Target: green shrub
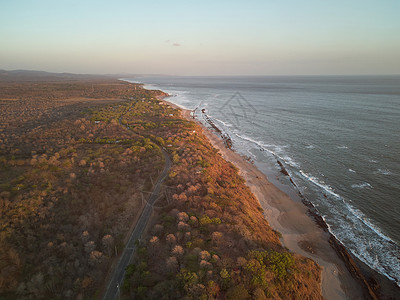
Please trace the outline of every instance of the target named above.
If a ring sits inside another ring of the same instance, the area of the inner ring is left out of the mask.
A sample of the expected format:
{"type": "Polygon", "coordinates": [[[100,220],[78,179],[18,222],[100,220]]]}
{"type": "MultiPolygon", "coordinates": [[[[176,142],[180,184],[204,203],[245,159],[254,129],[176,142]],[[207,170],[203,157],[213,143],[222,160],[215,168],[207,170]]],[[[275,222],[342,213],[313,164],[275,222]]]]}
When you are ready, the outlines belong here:
{"type": "Polygon", "coordinates": [[[182,287],[184,287],[196,284],[198,281],[198,275],[194,272],[189,271],[183,268],[177,276],[178,280],[179,280],[182,287]]]}
{"type": "Polygon", "coordinates": [[[205,215],[201,217],[199,221],[200,224],[203,225],[209,224],[213,222],[212,221],[209,217],[210,216],[205,215]]]}
{"type": "Polygon", "coordinates": [[[226,290],[229,286],[231,281],[231,277],[228,271],[225,268],[220,271],[220,275],[222,283],[222,288],[226,290]]]}
{"type": "Polygon", "coordinates": [[[247,290],[243,284],[238,284],[240,285],[236,285],[230,288],[229,289],[226,294],[226,299],[239,300],[251,299],[250,295],[247,290]]]}
{"type": "Polygon", "coordinates": [[[293,255],[287,252],[281,253],[273,251],[272,250],[267,257],[268,265],[268,269],[269,269],[276,274],[279,279],[281,279],[287,275],[287,271],[294,265],[294,260],[293,255]]]}
{"type": "Polygon", "coordinates": [[[188,254],[185,258],[186,268],[187,266],[188,270],[194,272],[194,271],[198,271],[199,268],[198,259],[197,255],[192,254],[188,254]]]}
{"type": "Polygon", "coordinates": [[[126,268],[126,274],[125,272],[126,279],[129,279],[133,274],[136,270],[136,265],[132,264],[129,264],[126,268]]]}
{"type": "MultiPolygon", "coordinates": [[[[249,253],[249,258],[256,259],[262,268],[266,267],[266,268],[274,273],[279,280],[287,276],[287,272],[294,264],[294,258],[292,254],[288,252],[282,252],[284,253],[273,251],[262,251],[250,250],[249,253]]],[[[254,273],[255,273],[253,269],[249,270],[254,273]]]]}

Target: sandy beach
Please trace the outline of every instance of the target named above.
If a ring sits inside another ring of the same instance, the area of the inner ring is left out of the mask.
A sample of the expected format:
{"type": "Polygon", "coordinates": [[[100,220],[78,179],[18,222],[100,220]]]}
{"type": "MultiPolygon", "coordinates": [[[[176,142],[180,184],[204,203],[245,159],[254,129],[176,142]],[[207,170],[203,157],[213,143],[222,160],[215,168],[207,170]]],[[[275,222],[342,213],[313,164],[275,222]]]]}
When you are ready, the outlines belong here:
{"type": "MultiPolygon", "coordinates": [[[[232,163],[236,166],[250,188],[259,201],[264,211],[265,217],[273,229],[279,231],[282,235],[281,241],[284,246],[294,252],[310,258],[317,262],[322,268],[322,275],[321,290],[322,296],[326,299],[365,299],[365,293],[359,282],[355,280],[346,267],[343,261],[337,254],[332,247],[329,242],[330,235],[321,228],[317,224],[307,213],[308,209],[294,193],[290,196],[281,190],[269,181],[266,175],[262,172],[254,165],[239,154],[225,147],[223,140],[199,122],[196,122],[202,126],[203,131],[214,147],[218,149],[224,159],[232,163]]],[[[195,121],[191,116],[189,110],[185,110],[170,102],[163,100],[172,106],[181,109],[183,117],[191,121],[195,121]]]]}

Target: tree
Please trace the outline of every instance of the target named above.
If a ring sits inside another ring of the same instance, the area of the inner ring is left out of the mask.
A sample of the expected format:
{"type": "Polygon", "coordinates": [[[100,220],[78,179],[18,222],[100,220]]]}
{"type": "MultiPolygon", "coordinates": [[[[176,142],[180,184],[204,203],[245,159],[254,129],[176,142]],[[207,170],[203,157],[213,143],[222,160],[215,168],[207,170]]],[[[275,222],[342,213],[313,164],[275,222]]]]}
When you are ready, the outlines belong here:
{"type": "Polygon", "coordinates": [[[226,295],[226,299],[239,300],[243,300],[250,299],[250,296],[247,290],[243,284],[239,284],[239,285],[232,286],[227,292],[226,295]]]}
{"type": "Polygon", "coordinates": [[[90,241],[86,243],[85,242],[84,249],[85,247],[85,252],[88,254],[95,250],[96,246],[94,241],[90,241]]]}
{"type": "Polygon", "coordinates": [[[178,269],[178,261],[176,257],[174,256],[172,256],[167,258],[166,263],[167,271],[172,272],[172,273],[177,271],[178,269]]]}
{"type": "Polygon", "coordinates": [[[184,253],[184,251],[182,247],[183,246],[177,245],[173,248],[173,249],[171,253],[172,255],[177,257],[177,258],[181,257],[184,253]]]}
{"type": "Polygon", "coordinates": [[[172,247],[176,245],[176,239],[175,235],[171,233],[172,234],[168,234],[166,237],[166,240],[169,246],[172,247]]]}
{"type": "Polygon", "coordinates": [[[107,234],[109,235],[105,235],[102,239],[102,243],[103,247],[106,252],[108,256],[111,256],[111,254],[113,250],[114,243],[114,239],[111,235],[107,234]]]}

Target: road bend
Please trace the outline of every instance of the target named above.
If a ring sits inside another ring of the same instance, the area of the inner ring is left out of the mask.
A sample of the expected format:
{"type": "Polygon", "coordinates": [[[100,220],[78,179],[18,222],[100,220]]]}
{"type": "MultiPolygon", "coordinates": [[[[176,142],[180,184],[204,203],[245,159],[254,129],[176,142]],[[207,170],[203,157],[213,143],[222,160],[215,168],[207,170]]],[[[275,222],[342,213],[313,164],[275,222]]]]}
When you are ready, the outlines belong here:
{"type": "Polygon", "coordinates": [[[136,247],[134,242],[140,238],[150,218],[153,208],[155,202],[159,195],[160,190],[163,182],[167,176],[170,169],[172,165],[172,162],[167,153],[164,149],[160,148],[165,158],[166,163],[164,168],[156,183],[150,196],[132,233],[128,242],[120,258],[109,283],[103,298],[105,300],[114,300],[120,298],[121,286],[122,286],[126,268],[130,262],[136,247]]]}

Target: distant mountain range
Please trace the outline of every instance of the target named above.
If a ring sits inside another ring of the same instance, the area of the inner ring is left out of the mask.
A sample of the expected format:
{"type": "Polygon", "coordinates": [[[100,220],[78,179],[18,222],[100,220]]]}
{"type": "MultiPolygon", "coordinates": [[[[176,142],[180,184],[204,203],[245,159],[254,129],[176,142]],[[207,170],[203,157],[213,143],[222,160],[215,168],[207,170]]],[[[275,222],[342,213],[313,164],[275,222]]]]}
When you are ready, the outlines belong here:
{"type": "Polygon", "coordinates": [[[96,79],[125,78],[132,78],[140,76],[167,76],[169,75],[151,74],[132,74],[128,73],[110,74],[85,74],[63,73],[56,73],[43,71],[29,70],[0,70],[0,81],[49,81],[72,80],[91,80],[96,79]]]}
{"type": "Polygon", "coordinates": [[[115,76],[105,75],[77,74],[69,73],[55,73],[42,71],[28,70],[10,70],[12,71],[4,70],[0,70],[0,81],[51,81],[55,80],[57,81],[61,80],[96,79],[104,79],[109,78],[115,76]]]}

